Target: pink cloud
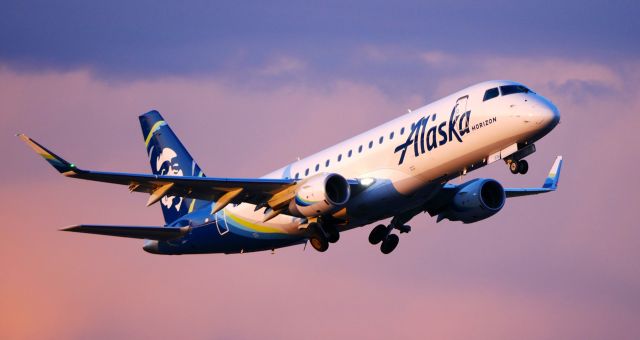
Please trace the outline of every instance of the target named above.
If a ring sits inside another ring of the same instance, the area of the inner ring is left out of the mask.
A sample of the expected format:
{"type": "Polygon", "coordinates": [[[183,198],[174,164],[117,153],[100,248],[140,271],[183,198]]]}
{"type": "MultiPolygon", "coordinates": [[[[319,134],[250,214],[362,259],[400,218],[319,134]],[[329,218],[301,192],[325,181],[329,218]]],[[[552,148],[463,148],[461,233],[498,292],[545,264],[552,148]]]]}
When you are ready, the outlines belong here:
{"type": "MultiPolygon", "coordinates": [[[[256,176],[372,127],[420,104],[415,93],[393,99],[374,86],[345,80],[325,84],[291,83],[268,89],[250,86],[238,87],[213,78],[170,78],[116,83],[103,81],[82,70],[65,73],[23,74],[0,68],[0,145],[7,156],[1,181],[0,214],[3,218],[0,241],[0,338],[137,338],[160,337],[221,338],[482,338],[494,339],[637,338],[639,272],[635,269],[640,236],[634,225],[639,184],[628,171],[638,166],[637,133],[640,98],[617,88],[638,78],[638,69],[630,66],[626,72],[600,63],[552,60],[505,65],[504,73],[529,83],[558,104],[563,114],[561,125],[538,145],[539,151],[531,157],[531,175],[515,177],[499,166],[481,170],[476,176],[492,176],[511,186],[539,185],[556,153],[562,153],[566,160],[559,193],[509,201],[505,210],[490,220],[473,225],[434,222],[425,215],[415,217],[413,233],[403,236],[397,253],[385,257],[366,242],[367,228],[347,233],[325,255],[295,247],[270,253],[164,257],[145,254],[139,241],[58,232],[57,227],[83,222],[147,224],[160,223],[158,207],[144,208],[146,196],[127,193],[126,188],[64,179],[10,134],[22,130],[82,166],[108,170],[149,171],[136,116],[152,108],[159,108],[210,176],[256,176]],[[575,79],[603,84],[614,91],[598,97],[553,95],[552,90],[575,79]]],[[[453,79],[437,79],[444,91],[476,78],[491,78],[500,70],[494,61],[485,61],[476,73],[453,79]]]]}

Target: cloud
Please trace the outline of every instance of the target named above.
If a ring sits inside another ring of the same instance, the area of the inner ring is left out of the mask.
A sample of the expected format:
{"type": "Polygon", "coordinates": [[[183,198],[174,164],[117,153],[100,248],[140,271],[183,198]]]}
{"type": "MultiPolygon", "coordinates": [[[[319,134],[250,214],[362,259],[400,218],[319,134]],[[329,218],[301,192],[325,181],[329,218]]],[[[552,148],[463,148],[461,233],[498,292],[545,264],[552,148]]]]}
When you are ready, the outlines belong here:
{"type": "Polygon", "coordinates": [[[302,61],[296,58],[289,56],[285,56],[281,55],[273,58],[267,62],[267,65],[259,71],[259,74],[267,76],[280,76],[295,73],[302,71],[306,68],[306,64],[302,61]]]}
{"type": "Polygon", "coordinates": [[[162,257],[143,253],[139,241],[57,232],[57,227],[84,222],[149,225],[162,222],[158,207],[145,209],[146,196],[127,193],[126,188],[64,179],[12,135],[18,131],[26,132],[65,157],[87,168],[137,172],[149,172],[136,115],[157,107],[210,176],[257,176],[365,130],[417,106],[425,88],[416,87],[396,98],[379,86],[349,78],[325,82],[294,78],[271,86],[232,83],[222,77],[161,77],[143,80],[104,80],[86,68],[66,72],[26,73],[0,68],[0,141],[4,154],[0,215],[4,217],[0,242],[0,338],[182,337],[186,328],[192,338],[300,338],[312,333],[326,338],[537,338],[636,338],[640,333],[633,317],[640,312],[637,295],[640,276],[635,268],[639,237],[634,222],[635,193],[640,189],[631,172],[638,166],[636,127],[640,122],[640,97],[632,85],[640,73],[632,62],[616,65],[551,57],[534,59],[468,55],[465,59],[447,58],[448,72],[418,81],[437,84],[437,96],[481,80],[508,77],[525,82],[560,106],[563,123],[538,144],[538,152],[530,157],[530,175],[513,176],[499,163],[466,177],[494,177],[509,187],[539,185],[556,154],[563,154],[566,160],[558,192],[544,196],[509,200],[504,210],[489,220],[471,225],[435,221],[422,214],[411,221],[414,231],[403,235],[398,250],[387,257],[366,242],[368,227],[348,232],[323,255],[297,247],[259,254],[162,257]],[[589,87],[572,85],[579,81],[608,89],[595,95],[589,87]]]}
{"type": "Polygon", "coordinates": [[[449,62],[454,62],[458,59],[454,55],[450,54],[440,51],[428,51],[420,54],[420,57],[424,63],[428,65],[433,67],[442,65],[449,62]]]}
{"type": "Polygon", "coordinates": [[[632,74],[637,74],[639,68],[634,62],[627,62],[623,65],[617,66],[591,60],[577,60],[546,56],[540,57],[509,57],[489,55],[469,55],[462,58],[438,52],[425,52],[424,63],[431,66],[437,63],[447,63],[449,74],[440,79],[437,94],[442,95],[450,92],[459,87],[476,83],[482,80],[499,79],[507,79],[519,81],[529,85],[534,89],[542,93],[575,96],[580,95],[596,95],[614,93],[626,90],[626,86],[632,74]],[[629,75],[624,73],[631,71],[629,75]]]}
{"type": "MultiPolygon", "coordinates": [[[[551,53],[568,58],[577,58],[587,55],[606,61],[613,56],[637,57],[640,50],[636,42],[639,26],[634,14],[638,12],[638,4],[631,2],[617,3],[566,1],[547,4],[543,7],[530,4],[501,1],[485,4],[465,0],[454,3],[436,3],[412,0],[401,3],[371,2],[300,4],[289,3],[274,5],[252,0],[242,5],[196,1],[185,7],[177,3],[133,2],[115,0],[99,5],[89,5],[80,1],[65,1],[63,5],[50,4],[45,1],[21,1],[7,4],[0,15],[0,61],[19,69],[36,70],[51,69],[60,71],[88,67],[102,75],[119,79],[150,78],[169,75],[234,73],[228,71],[232,64],[239,70],[260,68],[275,53],[294,55],[333,76],[343,75],[341,64],[353,51],[354,45],[394,45],[398,52],[409,55],[425,49],[445,51],[459,55],[489,53],[496,54],[542,55],[551,53]]],[[[359,74],[366,77],[366,69],[359,74]]]]}

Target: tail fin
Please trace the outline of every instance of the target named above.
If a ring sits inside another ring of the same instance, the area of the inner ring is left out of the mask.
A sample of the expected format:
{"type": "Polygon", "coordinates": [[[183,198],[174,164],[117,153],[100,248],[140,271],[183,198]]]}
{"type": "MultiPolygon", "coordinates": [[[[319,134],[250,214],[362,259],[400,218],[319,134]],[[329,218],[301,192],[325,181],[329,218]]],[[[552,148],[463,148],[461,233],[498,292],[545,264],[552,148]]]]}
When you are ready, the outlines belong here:
{"type": "MultiPolygon", "coordinates": [[[[180,176],[205,176],[192,157],[165,121],[158,111],[153,110],[142,115],[139,118],[152,171],[155,175],[180,176]]],[[[165,221],[168,224],[176,220],[182,216],[209,203],[206,201],[180,197],[170,196],[164,196],[161,200],[161,206],[165,221]]]]}

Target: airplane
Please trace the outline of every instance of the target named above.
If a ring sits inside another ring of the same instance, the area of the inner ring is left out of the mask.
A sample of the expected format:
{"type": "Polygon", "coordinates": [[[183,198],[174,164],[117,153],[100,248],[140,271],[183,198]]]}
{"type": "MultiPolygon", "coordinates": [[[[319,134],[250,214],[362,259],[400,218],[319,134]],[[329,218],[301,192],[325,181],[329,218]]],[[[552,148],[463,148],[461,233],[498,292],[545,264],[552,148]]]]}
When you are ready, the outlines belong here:
{"type": "Polygon", "coordinates": [[[402,115],[386,123],[303,159],[298,160],[259,178],[231,178],[207,177],[157,110],[139,116],[144,141],[153,174],[137,174],[84,170],[58,156],[24,134],[17,135],[65,177],[125,185],[132,191],[150,194],[147,206],[160,202],[166,226],[75,225],[61,229],[65,231],[144,239],[143,249],[149,253],[169,255],[215,253],[245,253],[310,243],[315,250],[322,252],[338,241],[342,232],[391,218],[389,224],[378,224],[369,233],[369,243],[380,246],[381,253],[389,254],[398,246],[399,234],[411,232],[407,223],[418,214],[426,212],[438,222],[445,220],[472,223],[491,217],[503,208],[507,199],[556,191],[562,165],[562,157],[558,156],[542,186],[531,188],[505,188],[495,179],[477,178],[458,185],[448,182],[501,159],[513,174],[526,174],[529,166],[525,158],[537,150],[534,143],[549,133],[560,121],[559,111],[552,102],[520,83],[509,81],[487,81],[469,87],[402,115]]]}

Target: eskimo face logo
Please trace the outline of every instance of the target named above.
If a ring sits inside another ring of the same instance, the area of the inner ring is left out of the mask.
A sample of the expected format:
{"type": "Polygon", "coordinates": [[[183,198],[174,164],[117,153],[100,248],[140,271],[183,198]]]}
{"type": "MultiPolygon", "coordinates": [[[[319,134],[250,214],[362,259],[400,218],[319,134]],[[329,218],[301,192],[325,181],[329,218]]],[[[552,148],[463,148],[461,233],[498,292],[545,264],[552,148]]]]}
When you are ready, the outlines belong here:
{"type": "Polygon", "coordinates": [[[463,113],[457,113],[457,104],[453,109],[448,120],[443,121],[439,123],[435,122],[437,117],[435,113],[421,118],[415,123],[414,123],[406,141],[395,149],[394,153],[401,152],[398,165],[403,163],[408,149],[413,143],[414,156],[417,157],[450,142],[456,141],[462,143],[462,137],[466,134],[470,132],[469,125],[471,111],[467,111],[463,113]]]}
{"type": "MultiPolygon", "coordinates": [[[[171,176],[183,176],[183,172],[178,162],[177,155],[172,149],[168,148],[164,148],[161,152],[156,159],[156,170],[160,175],[171,176]]],[[[182,197],[177,198],[177,200],[175,196],[164,196],[161,200],[162,204],[170,210],[173,206],[179,212],[181,205],[183,201],[182,197]]]]}

